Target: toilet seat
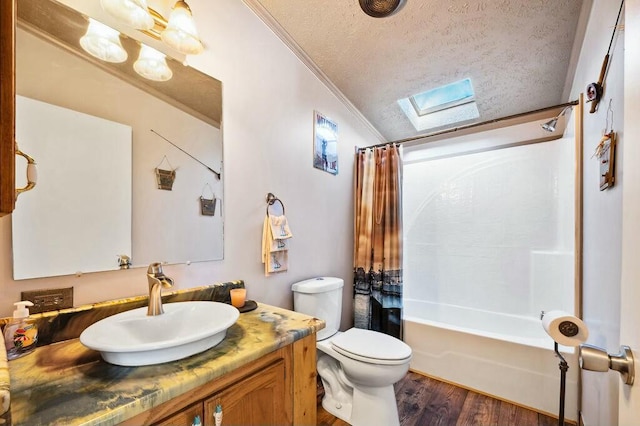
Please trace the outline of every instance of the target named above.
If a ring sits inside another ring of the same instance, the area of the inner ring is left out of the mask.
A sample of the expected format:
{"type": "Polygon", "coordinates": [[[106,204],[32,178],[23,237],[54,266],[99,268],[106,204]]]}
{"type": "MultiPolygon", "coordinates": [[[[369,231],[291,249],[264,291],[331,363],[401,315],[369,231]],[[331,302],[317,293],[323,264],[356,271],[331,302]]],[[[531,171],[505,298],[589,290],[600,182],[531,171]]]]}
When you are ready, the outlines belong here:
{"type": "Polygon", "coordinates": [[[412,350],[407,344],[396,338],[380,332],[356,328],[352,328],[342,333],[338,334],[331,339],[331,346],[337,352],[349,358],[356,360],[373,364],[386,365],[396,365],[406,363],[411,357],[412,350]]]}

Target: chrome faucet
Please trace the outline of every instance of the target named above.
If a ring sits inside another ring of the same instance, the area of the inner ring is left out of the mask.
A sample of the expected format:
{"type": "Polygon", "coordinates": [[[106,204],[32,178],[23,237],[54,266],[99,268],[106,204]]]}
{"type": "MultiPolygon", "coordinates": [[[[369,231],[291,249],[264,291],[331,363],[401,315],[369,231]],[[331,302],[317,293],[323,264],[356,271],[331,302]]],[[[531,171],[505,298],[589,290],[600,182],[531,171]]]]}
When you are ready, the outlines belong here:
{"type": "Polygon", "coordinates": [[[149,265],[147,272],[147,275],[149,287],[149,302],[147,314],[149,316],[153,316],[160,315],[164,313],[162,305],[161,292],[162,287],[169,288],[173,286],[173,280],[170,278],[164,275],[161,263],[156,262],[149,265]]]}

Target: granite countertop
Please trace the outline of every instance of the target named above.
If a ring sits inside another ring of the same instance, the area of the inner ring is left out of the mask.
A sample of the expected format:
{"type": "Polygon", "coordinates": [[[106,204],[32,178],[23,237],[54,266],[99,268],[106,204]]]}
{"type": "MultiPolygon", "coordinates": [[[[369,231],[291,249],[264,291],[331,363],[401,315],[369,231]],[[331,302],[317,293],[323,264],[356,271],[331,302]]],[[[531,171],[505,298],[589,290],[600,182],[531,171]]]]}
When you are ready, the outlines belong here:
{"type": "Polygon", "coordinates": [[[257,309],[241,314],[237,322],[228,329],[226,338],[218,345],[204,352],[182,360],[157,365],[137,367],[125,367],[108,364],[101,359],[99,353],[84,347],[77,338],[67,340],[36,348],[33,353],[9,362],[9,369],[11,384],[11,421],[14,426],[40,424],[89,425],[114,425],[193,389],[278,349],[324,328],[324,322],[303,314],[259,303],[257,309]]]}

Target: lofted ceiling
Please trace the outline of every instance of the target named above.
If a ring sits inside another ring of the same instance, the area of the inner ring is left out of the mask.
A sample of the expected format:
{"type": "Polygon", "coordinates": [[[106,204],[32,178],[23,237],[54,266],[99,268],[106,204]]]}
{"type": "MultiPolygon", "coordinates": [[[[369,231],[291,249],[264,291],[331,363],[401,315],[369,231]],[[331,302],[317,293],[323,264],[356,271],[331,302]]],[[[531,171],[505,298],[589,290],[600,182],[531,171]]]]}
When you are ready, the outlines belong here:
{"type": "Polygon", "coordinates": [[[372,18],[361,11],[358,0],[244,0],[248,5],[340,96],[372,125],[382,141],[396,141],[444,130],[447,126],[417,131],[402,111],[397,101],[415,94],[466,78],[471,78],[480,117],[455,126],[487,121],[548,107],[569,101],[567,97],[577,51],[581,46],[580,20],[583,7],[591,2],[579,0],[407,0],[405,6],[392,16],[384,18],[372,18]]]}

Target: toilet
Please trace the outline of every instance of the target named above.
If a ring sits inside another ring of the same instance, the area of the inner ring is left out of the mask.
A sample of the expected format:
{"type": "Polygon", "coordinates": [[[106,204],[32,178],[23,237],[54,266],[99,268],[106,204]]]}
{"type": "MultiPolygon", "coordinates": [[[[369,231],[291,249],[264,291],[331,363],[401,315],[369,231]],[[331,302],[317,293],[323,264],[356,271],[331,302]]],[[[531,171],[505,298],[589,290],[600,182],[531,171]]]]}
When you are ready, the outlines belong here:
{"type": "Polygon", "coordinates": [[[398,411],[393,385],[405,376],[408,370],[412,354],[411,348],[399,339],[380,332],[355,328],[342,332],[338,331],[341,317],[343,279],[328,277],[318,277],[295,283],[292,287],[294,298],[294,310],[324,320],[327,326],[317,333],[317,369],[325,390],[322,405],[326,411],[354,426],[375,425],[399,425],[398,411]]]}

